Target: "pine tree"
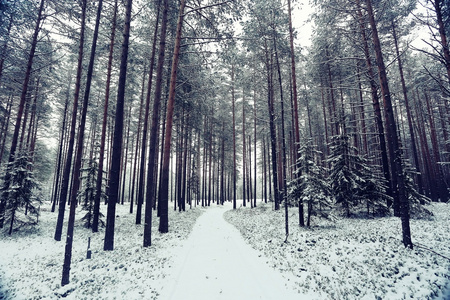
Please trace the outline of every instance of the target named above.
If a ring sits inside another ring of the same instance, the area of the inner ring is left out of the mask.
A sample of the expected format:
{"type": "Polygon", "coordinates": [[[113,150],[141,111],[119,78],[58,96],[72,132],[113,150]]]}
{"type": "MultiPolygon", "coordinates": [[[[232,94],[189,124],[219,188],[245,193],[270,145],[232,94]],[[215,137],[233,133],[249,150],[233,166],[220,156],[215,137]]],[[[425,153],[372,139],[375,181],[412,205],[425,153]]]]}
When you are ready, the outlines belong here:
{"type": "Polygon", "coordinates": [[[350,208],[357,205],[359,200],[357,197],[359,187],[363,184],[362,179],[358,172],[357,166],[359,162],[359,158],[350,152],[354,149],[350,145],[349,136],[345,134],[341,134],[332,137],[330,149],[331,152],[328,161],[331,165],[329,180],[333,195],[336,204],[341,205],[344,209],[347,217],[350,217],[350,208]]]}
{"type": "Polygon", "coordinates": [[[328,216],[323,209],[330,209],[332,204],[331,199],[330,187],[325,175],[325,170],[321,165],[317,163],[316,158],[321,156],[321,152],[315,149],[311,140],[305,140],[302,144],[299,150],[297,162],[297,167],[294,179],[288,183],[288,198],[294,200],[300,200],[299,204],[304,202],[307,206],[307,221],[306,225],[310,227],[311,216],[316,214],[318,209],[322,215],[326,217],[328,216]]]}
{"type": "Polygon", "coordinates": [[[29,154],[25,151],[19,151],[15,159],[8,164],[4,177],[9,176],[10,184],[8,190],[2,190],[2,194],[6,195],[8,196],[5,208],[5,220],[9,226],[8,234],[11,235],[14,228],[21,227],[25,225],[32,225],[37,224],[39,213],[38,207],[41,202],[39,198],[36,196],[36,192],[39,188],[39,184],[35,179],[33,171],[33,166],[29,154]]]}
{"type": "MultiPolygon", "coordinates": [[[[81,178],[82,186],[78,194],[79,203],[83,204],[82,205],[82,209],[86,211],[85,216],[81,218],[86,228],[92,228],[93,225],[95,200],[97,191],[96,182],[97,175],[99,170],[97,160],[99,160],[95,157],[85,161],[85,167],[81,169],[81,178]]],[[[100,211],[98,221],[101,226],[104,226],[104,222],[100,218],[104,216],[100,211]]],[[[106,194],[102,191],[105,189],[100,189],[100,199],[106,199],[106,194]]],[[[103,181],[105,184],[105,177],[103,181]]]]}

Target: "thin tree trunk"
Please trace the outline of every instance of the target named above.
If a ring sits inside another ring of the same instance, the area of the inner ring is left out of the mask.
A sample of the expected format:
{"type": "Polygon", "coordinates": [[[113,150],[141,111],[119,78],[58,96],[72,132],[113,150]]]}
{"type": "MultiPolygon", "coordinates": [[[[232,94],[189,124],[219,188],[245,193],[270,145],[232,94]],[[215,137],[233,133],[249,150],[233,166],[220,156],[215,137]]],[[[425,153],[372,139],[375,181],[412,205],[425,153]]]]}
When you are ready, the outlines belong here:
{"type": "MultiPolygon", "coordinates": [[[[162,81],[164,61],[167,22],[168,6],[168,0],[164,0],[163,5],[163,12],[161,24],[161,29],[160,44],[158,62],[156,83],[152,117],[152,124],[150,138],[149,160],[147,170],[147,179],[146,198],[145,215],[144,238],[144,247],[147,247],[151,245],[151,234],[152,212],[154,189],[154,185],[152,184],[156,179],[155,173],[156,155],[157,157],[156,142],[158,133],[160,114],[161,97],[162,89],[162,81]]],[[[170,151],[169,153],[165,153],[162,155],[167,155],[167,159],[170,160],[170,151]]],[[[168,190],[166,195],[167,203],[167,210],[168,208],[168,190]]],[[[167,174],[167,189],[168,185],[169,174],[167,174]]],[[[159,205],[157,209],[160,209],[159,205]]]]}
{"type": "Polygon", "coordinates": [[[419,161],[417,148],[416,147],[416,140],[412,122],[411,110],[407,93],[407,89],[404,77],[403,71],[403,67],[399,49],[397,36],[396,31],[396,27],[393,21],[392,26],[394,42],[396,52],[397,56],[398,65],[402,88],[403,96],[405,103],[405,107],[406,111],[410,137],[411,141],[412,150],[413,154],[414,164],[417,174],[416,176],[418,185],[419,193],[423,194],[423,185],[422,178],[419,161]]]}
{"type": "MultiPolygon", "coordinates": [[[[64,169],[62,184],[61,188],[57,223],[54,238],[57,242],[61,240],[63,225],[65,209],[69,188],[69,183],[71,180],[71,172],[73,155],[75,140],[76,122],[77,118],[79,94],[81,87],[81,82],[82,66],[84,42],[86,10],[86,1],[82,0],[82,20],[80,32],[80,41],[78,58],[76,79],[74,95],[71,124],[69,136],[69,142],[64,169]]],[[[63,271],[62,285],[69,284],[70,267],[63,271]]],[[[70,260],[70,256],[66,259],[70,260]]]]}
{"type": "Polygon", "coordinates": [[[113,53],[115,37],[116,23],[118,4],[118,0],[115,0],[110,41],[107,71],[106,86],[104,105],[103,117],[102,126],[102,131],[100,140],[99,161],[98,166],[98,170],[96,182],[96,190],[95,194],[93,215],[92,232],[98,232],[99,221],[100,213],[100,204],[102,192],[103,180],[103,175],[105,154],[106,132],[107,127],[109,99],[111,78],[112,69],[113,53]]]}
{"type": "Polygon", "coordinates": [[[386,72],[382,53],[381,46],[375,21],[375,17],[373,12],[371,0],[366,0],[368,15],[371,27],[378,69],[379,77],[383,99],[385,119],[387,124],[388,139],[390,143],[389,149],[391,161],[392,178],[397,180],[393,181],[393,182],[397,188],[394,192],[394,210],[395,208],[395,201],[398,201],[399,210],[401,218],[403,243],[407,247],[412,249],[413,245],[411,237],[409,217],[409,204],[406,192],[404,176],[403,171],[401,151],[397,131],[395,120],[393,112],[386,72]]]}
{"type": "MultiPolygon", "coordinates": [[[[291,62],[292,87],[293,91],[294,121],[294,149],[295,147],[294,156],[294,173],[297,168],[296,162],[297,162],[299,146],[300,144],[299,121],[298,108],[298,100],[297,87],[296,76],[294,48],[293,37],[292,17],[291,0],[288,0],[289,29],[290,42],[291,62]]],[[[302,200],[299,200],[299,220],[300,226],[304,226],[304,218],[303,205],[302,200]]]]}
{"type": "Polygon", "coordinates": [[[274,193],[274,198],[275,210],[279,210],[280,208],[278,186],[278,170],[276,144],[277,139],[276,136],[275,122],[274,101],[273,76],[273,72],[272,67],[273,63],[273,59],[272,55],[268,53],[267,44],[266,47],[266,61],[268,92],[268,106],[269,118],[270,140],[271,149],[272,165],[272,173],[274,193]]]}
{"type": "Polygon", "coordinates": [[[232,108],[232,117],[233,145],[233,179],[232,177],[233,183],[233,209],[236,209],[236,201],[237,203],[236,194],[236,140],[235,119],[235,86],[234,88],[235,83],[234,78],[234,64],[232,64],[231,68],[231,79],[232,83],[231,83],[232,108]]]}
{"type": "MultiPolygon", "coordinates": [[[[88,104],[94,64],[99,25],[101,16],[102,4],[102,0],[100,0],[98,6],[95,27],[93,35],[93,39],[86,81],[86,85],[83,103],[80,123],[77,144],[77,150],[73,173],[73,183],[71,193],[71,202],[67,231],[63,269],[61,285],[63,286],[69,283],[70,269],[72,253],[73,236],[75,219],[75,212],[77,204],[77,197],[80,184],[80,172],[82,164],[82,159],[84,144],[84,138],[88,104]]],[[[87,2],[83,0],[83,19],[85,18],[87,2]]]]}
{"type": "Polygon", "coordinates": [[[132,0],[128,0],[126,3],[126,7],[123,37],[121,60],[119,75],[116,112],[115,118],[114,135],[112,154],[112,161],[109,178],[110,180],[110,186],[108,198],[108,205],[106,223],[106,227],[104,243],[104,250],[114,250],[114,235],[115,217],[116,205],[118,197],[118,193],[120,169],[120,156],[122,151],[123,129],[123,124],[125,89],[127,70],[127,64],[130,30],[132,0]]]}
{"type": "MultiPolygon", "coordinates": [[[[9,156],[8,163],[12,163],[15,157],[17,146],[18,144],[19,132],[21,125],[24,107],[25,105],[29,82],[31,75],[32,68],[37,44],[38,40],[37,40],[39,32],[41,27],[42,15],[44,8],[44,0],[41,0],[36,23],[32,39],[30,52],[28,56],[27,68],[26,69],[24,81],[22,89],[18,112],[17,114],[15,127],[11,143],[10,151],[9,156]]],[[[4,221],[4,217],[6,202],[9,196],[8,191],[10,187],[10,177],[9,170],[7,170],[3,183],[5,192],[2,194],[0,202],[0,228],[3,228],[4,221]]]]}
{"type": "MultiPolygon", "coordinates": [[[[363,18],[360,0],[357,0],[358,17],[359,21],[361,34],[364,47],[365,58],[367,67],[367,70],[370,82],[372,100],[375,116],[375,121],[377,126],[379,143],[380,144],[381,156],[384,177],[388,183],[388,187],[387,193],[389,196],[393,196],[393,190],[394,182],[391,178],[389,167],[388,153],[388,149],[385,138],[384,127],[382,119],[382,115],[379,100],[377,84],[375,80],[375,75],[373,71],[372,62],[370,55],[368,42],[368,38],[366,35],[366,28],[364,18],[363,18]]],[[[393,204],[388,201],[388,206],[391,206],[393,204]]]]}

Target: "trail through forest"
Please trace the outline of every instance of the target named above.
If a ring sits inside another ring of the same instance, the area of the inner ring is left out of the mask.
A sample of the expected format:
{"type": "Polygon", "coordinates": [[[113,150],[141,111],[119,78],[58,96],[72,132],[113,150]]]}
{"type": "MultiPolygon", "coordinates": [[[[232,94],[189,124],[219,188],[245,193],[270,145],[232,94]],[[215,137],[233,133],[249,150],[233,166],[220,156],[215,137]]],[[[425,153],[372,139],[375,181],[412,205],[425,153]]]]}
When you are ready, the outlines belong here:
{"type": "Polygon", "coordinates": [[[277,271],[269,267],[259,253],[247,244],[237,229],[223,219],[224,212],[232,208],[229,203],[224,206],[212,206],[205,211],[203,215],[199,217],[189,237],[185,242],[182,249],[174,249],[178,255],[174,262],[174,268],[167,282],[171,282],[162,291],[161,299],[244,299],[301,299],[301,295],[289,287],[289,282],[277,271]]]}

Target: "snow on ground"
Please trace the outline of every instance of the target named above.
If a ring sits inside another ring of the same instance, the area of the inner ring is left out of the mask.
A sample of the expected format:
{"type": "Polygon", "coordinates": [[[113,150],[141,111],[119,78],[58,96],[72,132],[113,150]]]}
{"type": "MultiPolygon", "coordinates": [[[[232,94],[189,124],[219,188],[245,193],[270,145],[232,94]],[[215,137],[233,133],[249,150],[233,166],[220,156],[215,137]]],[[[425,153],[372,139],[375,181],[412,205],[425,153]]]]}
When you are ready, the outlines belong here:
{"type": "MultiPolygon", "coordinates": [[[[296,209],[290,209],[290,234],[288,243],[284,243],[284,211],[273,211],[270,205],[258,205],[257,209],[243,208],[232,211],[229,203],[223,207],[214,205],[206,209],[194,209],[181,213],[170,210],[170,233],[162,235],[157,232],[157,218],[154,216],[153,245],[149,248],[142,248],[143,225],[135,225],[134,216],[128,213],[128,206],[117,206],[115,251],[102,251],[104,232],[93,234],[79,224],[82,213],[78,212],[72,261],[71,283],[64,287],[60,286],[65,241],[55,242],[53,237],[57,214],[49,212],[49,205],[43,206],[40,224],[33,230],[15,232],[12,237],[0,233],[0,299],[155,299],[167,300],[262,299],[450,299],[450,261],[432,252],[417,247],[413,250],[405,249],[400,240],[400,222],[398,218],[356,219],[339,219],[334,222],[313,219],[314,226],[308,229],[298,227],[296,209]],[[86,260],[87,238],[91,236],[92,260],[86,260]],[[223,213],[227,221],[238,227],[239,231],[224,221],[223,213]]],[[[434,204],[430,207],[436,216],[433,220],[411,220],[413,240],[445,256],[450,257],[450,204],[434,204]]]]}
{"type": "Polygon", "coordinates": [[[302,299],[308,299],[287,286],[287,281],[274,269],[267,265],[259,253],[248,245],[235,227],[225,221],[223,217],[224,211],[231,208],[213,205],[198,219],[191,234],[182,249],[174,249],[178,254],[174,266],[172,277],[168,278],[168,286],[164,287],[161,293],[161,299],[168,300],[213,300],[246,300],[263,299],[270,300],[281,299],[285,300],[302,299]]]}
{"type": "MultiPolygon", "coordinates": [[[[135,215],[129,214],[129,206],[117,205],[116,218],[115,251],[103,251],[104,228],[100,233],[94,234],[81,226],[80,219],[85,213],[78,211],[74,239],[70,279],[71,283],[63,287],[60,286],[64,256],[65,233],[61,242],[56,242],[53,238],[56,223],[57,213],[50,213],[48,204],[41,209],[42,214],[37,228],[29,232],[22,231],[16,232],[10,237],[0,232],[0,299],[57,299],[63,297],[69,299],[155,299],[165,282],[173,260],[168,249],[181,244],[187,237],[202,210],[194,209],[179,213],[169,209],[169,227],[170,233],[161,235],[157,230],[157,218],[153,217],[152,247],[143,248],[143,225],[135,225],[135,215]],[[87,241],[91,235],[92,260],[86,259],[87,241]]],[[[66,210],[66,220],[69,215],[66,210]]]]}
{"type": "MultiPolygon", "coordinates": [[[[430,251],[417,247],[413,250],[405,249],[401,242],[401,224],[398,218],[393,217],[370,219],[339,219],[335,222],[313,219],[314,226],[308,229],[299,227],[297,209],[292,207],[289,212],[290,236],[285,244],[284,210],[273,211],[269,204],[260,205],[256,209],[240,208],[235,211],[227,211],[224,216],[229,222],[236,226],[249,244],[263,254],[268,264],[283,273],[287,280],[295,277],[294,284],[299,292],[316,294],[315,299],[450,299],[450,261],[430,251]]],[[[450,204],[438,203],[429,207],[435,215],[434,220],[411,220],[412,239],[414,243],[421,244],[446,257],[450,257],[450,204]]]]}

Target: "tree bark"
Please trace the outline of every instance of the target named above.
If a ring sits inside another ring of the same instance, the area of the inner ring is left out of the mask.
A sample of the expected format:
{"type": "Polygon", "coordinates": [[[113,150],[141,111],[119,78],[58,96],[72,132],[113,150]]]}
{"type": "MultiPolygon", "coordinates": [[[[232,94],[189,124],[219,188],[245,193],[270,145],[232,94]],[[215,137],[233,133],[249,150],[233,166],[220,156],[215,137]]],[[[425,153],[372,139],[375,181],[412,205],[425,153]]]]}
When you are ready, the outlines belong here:
{"type": "MultiPolygon", "coordinates": [[[[39,8],[38,13],[31,44],[30,52],[28,56],[27,68],[26,68],[24,81],[23,83],[21,95],[18,112],[17,114],[15,127],[11,143],[10,151],[9,156],[8,163],[12,163],[15,158],[18,143],[20,127],[21,127],[22,120],[24,108],[26,102],[26,98],[28,91],[28,87],[32,71],[33,61],[35,54],[37,44],[38,40],[38,35],[40,31],[41,25],[41,21],[44,21],[42,16],[44,9],[44,0],[41,0],[39,8]]],[[[7,200],[9,196],[8,191],[10,187],[10,177],[9,170],[7,170],[5,176],[3,184],[4,186],[4,192],[1,197],[0,202],[0,228],[3,228],[4,220],[4,214],[7,200]]]]}
{"type": "Polygon", "coordinates": [[[186,3],[185,0],[180,1],[179,13],[176,32],[175,43],[172,62],[170,81],[169,94],[167,106],[167,110],[165,134],[164,147],[162,176],[161,191],[161,201],[160,218],[159,231],[162,233],[167,233],[169,229],[168,218],[168,190],[170,155],[172,131],[175,96],[175,92],[177,73],[181,42],[182,28],[184,16],[184,11],[186,3]]]}
{"type": "Polygon", "coordinates": [[[108,199],[108,203],[104,244],[104,250],[114,250],[114,235],[115,213],[119,190],[120,158],[122,150],[123,130],[123,122],[126,78],[127,72],[127,65],[131,18],[132,0],[128,0],[126,3],[126,7],[124,27],[121,59],[118,88],[114,131],[112,155],[112,160],[109,179],[110,179],[110,185],[108,199]]]}
{"type": "Polygon", "coordinates": [[[418,185],[419,193],[423,194],[423,184],[418,155],[416,144],[416,139],[412,122],[411,110],[409,102],[405,80],[403,71],[403,67],[401,58],[398,44],[398,40],[396,32],[396,27],[393,21],[392,26],[394,42],[397,58],[400,77],[402,88],[403,96],[405,103],[405,107],[406,111],[409,130],[410,137],[414,164],[417,174],[416,176],[418,185]]]}
{"type": "Polygon", "coordinates": [[[396,184],[397,190],[394,191],[394,205],[396,196],[399,203],[399,210],[401,218],[403,243],[407,247],[412,249],[413,245],[411,237],[410,227],[409,204],[405,184],[400,145],[397,133],[397,129],[393,112],[391,99],[384,62],[373,10],[371,0],[366,0],[368,15],[372,31],[372,35],[373,39],[381,89],[383,99],[385,119],[387,124],[388,140],[390,143],[390,151],[392,178],[396,178],[396,184]]]}
{"type": "MultiPolygon", "coordinates": [[[[76,82],[74,103],[72,115],[72,122],[71,127],[68,153],[65,167],[59,207],[58,221],[55,236],[55,240],[60,241],[61,239],[64,213],[68,190],[68,185],[70,178],[70,172],[72,161],[76,121],[77,115],[79,93],[81,84],[82,63],[83,53],[86,12],[87,1],[85,0],[82,3],[82,14],[80,34],[80,41],[78,61],[76,82]]],[[[72,251],[72,240],[74,225],[76,202],[71,203],[67,233],[64,260],[61,284],[63,286],[69,284],[70,272],[70,266],[72,251]]]]}
{"type": "Polygon", "coordinates": [[[161,33],[159,42],[158,65],[156,69],[156,78],[155,95],[153,101],[152,124],[150,132],[150,140],[149,157],[147,169],[147,182],[146,195],[144,225],[144,247],[151,246],[152,207],[154,202],[155,188],[154,182],[156,182],[156,176],[155,176],[157,153],[158,155],[157,147],[157,143],[161,104],[161,97],[163,84],[162,84],[164,65],[164,59],[166,43],[167,21],[167,15],[169,7],[168,0],[164,0],[163,5],[163,11],[161,23],[161,33]]]}
{"type": "Polygon", "coordinates": [[[102,190],[103,180],[103,176],[105,153],[106,132],[107,126],[109,101],[110,87],[112,68],[113,55],[115,36],[117,14],[118,4],[118,0],[115,0],[110,41],[107,71],[106,86],[103,115],[102,128],[100,143],[99,157],[98,170],[96,182],[96,190],[95,194],[93,215],[92,232],[98,232],[99,221],[100,213],[100,205],[102,190]]]}

